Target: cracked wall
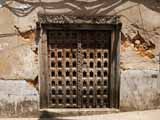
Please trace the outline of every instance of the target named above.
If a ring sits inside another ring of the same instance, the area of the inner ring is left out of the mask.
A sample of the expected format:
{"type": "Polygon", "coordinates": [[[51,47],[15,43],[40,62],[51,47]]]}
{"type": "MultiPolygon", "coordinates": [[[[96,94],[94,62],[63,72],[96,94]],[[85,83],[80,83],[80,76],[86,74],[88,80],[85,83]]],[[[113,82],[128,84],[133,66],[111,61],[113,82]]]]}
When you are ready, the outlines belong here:
{"type": "MultiPolygon", "coordinates": [[[[159,94],[159,84],[158,80],[160,79],[159,67],[159,59],[158,55],[160,51],[160,15],[159,2],[155,0],[150,1],[146,0],[142,1],[134,0],[90,0],[86,1],[82,0],[73,1],[67,0],[68,1],[58,0],[53,2],[49,0],[47,1],[42,0],[42,2],[35,0],[35,2],[29,0],[25,5],[26,1],[17,0],[17,2],[14,1],[6,4],[4,7],[0,8],[0,16],[2,16],[0,19],[0,78],[2,81],[9,80],[17,80],[21,83],[21,80],[26,80],[31,82],[26,82],[23,84],[37,86],[38,82],[34,82],[37,78],[39,70],[37,50],[36,31],[36,23],[38,20],[37,14],[40,13],[54,14],[79,15],[119,15],[122,23],[123,24],[122,29],[121,54],[121,90],[120,105],[122,109],[127,110],[131,110],[157,108],[160,103],[158,99],[160,99],[159,94]],[[133,104],[133,99],[135,100],[133,104]]],[[[4,94],[9,94],[10,90],[6,90],[4,94]]],[[[34,106],[38,104],[38,97],[37,102],[34,106]]],[[[5,84],[6,88],[9,84],[5,84]]],[[[4,99],[8,99],[6,96],[4,99]]],[[[2,93],[4,91],[2,88],[2,93]]],[[[34,92],[34,90],[29,92],[34,92]]]]}
{"type": "Polygon", "coordinates": [[[27,117],[32,116],[32,117],[37,115],[38,114],[39,104],[37,104],[39,95],[38,96],[38,91],[32,86],[28,84],[27,83],[25,80],[5,80],[0,80],[0,117],[27,117]]]}

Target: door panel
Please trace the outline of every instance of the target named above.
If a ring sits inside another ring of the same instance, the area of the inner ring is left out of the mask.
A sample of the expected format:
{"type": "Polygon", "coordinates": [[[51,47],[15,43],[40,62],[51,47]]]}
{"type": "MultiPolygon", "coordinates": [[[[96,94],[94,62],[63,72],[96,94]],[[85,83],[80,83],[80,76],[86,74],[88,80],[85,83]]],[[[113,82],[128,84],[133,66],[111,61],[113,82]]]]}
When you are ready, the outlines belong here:
{"type": "Polygon", "coordinates": [[[100,108],[109,106],[109,88],[108,84],[109,80],[109,48],[110,32],[106,31],[48,31],[48,47],[49,69],[50,72],[48,73],[50,80],[51,86],[49,86],[49,106],[56,108],[72,108],[76,107],[87,108],[100,108]]]}

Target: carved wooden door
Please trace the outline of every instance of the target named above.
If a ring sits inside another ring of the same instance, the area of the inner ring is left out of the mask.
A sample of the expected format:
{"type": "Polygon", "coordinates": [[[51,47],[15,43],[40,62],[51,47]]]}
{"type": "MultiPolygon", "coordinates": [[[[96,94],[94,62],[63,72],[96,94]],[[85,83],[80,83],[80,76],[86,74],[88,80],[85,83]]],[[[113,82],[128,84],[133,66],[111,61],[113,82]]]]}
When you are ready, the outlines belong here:
{"type": "Polygon", "coordinates": [[[48,31],[48,54],[49,70],[48,74],[49,78],[49,107],[60,108],[96,108],[109,107],[109,56],[110,58],[109,50],[110,44],[109,42],[111,38],[111,33],[108,31],[82,30],[84,31],[76,30],[72,31],[72,30],[65,31],[61,30],[53,31],[48,31]]]}

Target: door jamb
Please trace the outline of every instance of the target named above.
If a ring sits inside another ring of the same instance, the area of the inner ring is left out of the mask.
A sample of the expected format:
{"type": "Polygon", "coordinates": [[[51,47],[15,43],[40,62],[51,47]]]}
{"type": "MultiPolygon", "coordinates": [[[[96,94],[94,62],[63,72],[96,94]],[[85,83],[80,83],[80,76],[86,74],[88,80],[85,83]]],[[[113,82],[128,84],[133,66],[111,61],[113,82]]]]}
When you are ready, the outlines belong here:
{"type": "Polygon", "coordinates": [[[41,24],[40,34],[39,47],[39,67],[40,65],[39,72],[39,81],[40,99],[40,108],[48,108],[49,104],[49,100],[48,99],[50,94],[48,88],[49,83],[48,82],[49,77],[47,73],[49,72],[48,69],[48,50],[47,45],[48,47],[47,40],[47,30],[51,29],[56,30],[65,30],[72,28],[72,30],[111,30],[112,32],[110,53],[110,74],[109,76],[110,80],[109,84],[110,88],[110,93],[109,97],[110,103],[109,107],[112,108],[119,108],[120,96],[120,53],[120,37],[121,23],[117,23],[119,24],[105,24],[101,25],[95,24],[65,24],[67,25],[63,24],[41,24]],[[71,25],[72,25],[72,27],[68,27],[71,25]],[[65,27],[62,26],[66,25],[65,26],[65,27]]]}

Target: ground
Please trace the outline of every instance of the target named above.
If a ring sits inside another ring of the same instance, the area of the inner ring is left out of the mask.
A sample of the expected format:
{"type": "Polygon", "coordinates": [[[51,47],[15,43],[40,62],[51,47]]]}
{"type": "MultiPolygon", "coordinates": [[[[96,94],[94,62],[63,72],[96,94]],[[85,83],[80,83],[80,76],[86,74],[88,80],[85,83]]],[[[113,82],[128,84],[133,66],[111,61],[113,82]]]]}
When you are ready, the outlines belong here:
{"type": "MultiPolygon", "coordinates": [[[[108,114],[98,115],[82,116],[78,116],[64,117],[60,117],[45,118],[45,116],[41,116],[38,118],[13,118],[13,120],[159,120],[160,118],[160,108],[159,110],[155,110],[143,111],[127,112],[118,113],[108,114]]],[[[12,120],[12,118],[7,118],[9,119],[0,118],[0,120],[12,120]]],[[[49,114],[46,114],[47,117],[48,117],[49,114]]]]}

